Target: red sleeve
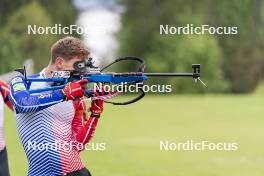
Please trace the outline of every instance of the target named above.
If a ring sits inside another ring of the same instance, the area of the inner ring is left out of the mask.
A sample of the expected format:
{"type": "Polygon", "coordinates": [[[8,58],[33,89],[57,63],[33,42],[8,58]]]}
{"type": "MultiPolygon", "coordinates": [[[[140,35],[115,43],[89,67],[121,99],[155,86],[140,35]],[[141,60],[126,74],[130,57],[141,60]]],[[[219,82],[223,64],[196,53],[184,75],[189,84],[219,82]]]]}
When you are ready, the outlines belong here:
{"type": "Polygon", "coordinates": [[[75,106],[75,116],[72,123],[72,128],[74,135],[76,141],[85,145],[87,143],[91,140],[96,129],[97,124],[99,119],[98,117],[89,117],[88,119],[88,115],[86,111],[86,107],[85,102],[81,100],[82,101],[76,101],[74,102],[75,106]]]}
{"type": "Polygon", "coordinates": [[[9,99],[8,94],[9,96],[9,85],[6,83],[2,81],[0,81],[0,92],[3,98],[6,105],[12,110],[13,110],[13,106],[10,100],[9,99]]]}

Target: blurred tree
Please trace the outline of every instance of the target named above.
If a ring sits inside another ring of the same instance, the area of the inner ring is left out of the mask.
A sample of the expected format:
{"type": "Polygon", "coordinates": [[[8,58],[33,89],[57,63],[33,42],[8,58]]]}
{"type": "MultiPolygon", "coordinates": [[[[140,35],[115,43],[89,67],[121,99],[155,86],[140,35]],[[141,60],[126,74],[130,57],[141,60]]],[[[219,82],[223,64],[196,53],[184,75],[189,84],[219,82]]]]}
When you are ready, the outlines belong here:
{"type": "Polygon", "coordinates": [[[14,1],[6,0],[0,0],[0,24],[1,26],[5,24],[10,14],[21,7],[22,6],[32,2],[36,2],[40,3],[41,6],[45,8],[51,18],[53,24],[54,23],[61,24],[67,26],[68,26],[75,23],[78,14],[77,10],[73,5],[72,0],[58,0],[54,1],[42,0],[18,0],[14,1]]]}
{"type": "Polygon", "coordinates": [[[31,58],[34,60],[37,71],[39,71],[42,67],[48,63],[50,56],[50,47],[52,43],[56,41],[56,35],[45,35],[47,34],[40,35],[38,34],[34,35],[32,34],[30,35],[27,33],[28,25],[47,26],[51,26],[51,20],[43,7],[37,2],[33,2],[23,6],[12,14],[8,20],[7,24],[3,30],[7,36],[15,36],[16,40],[17,51],[15,52],[21,53],[23,59],[31,58]]]}
{"type": "MultiPolygon", "coordinates": [[[[175,61],[171,61],[167,58],[171,56],[171,52],[168,57],[163,57],[162,61],[168,63],[158,63],[163,68],[159,71],[169,71],[174,62],[178,64],[177,60],[181,57],[177,54],[187,50],[177,43],[183,40],[176,36],[171,36],[175,39],[162,42],[162,46],[160,49],[159,40],[155,40],[160,37],[165,39],[165,36],[159,36],[159,25],[166,24],[176,26],[184,26],[187,24],[193,24],[197,25],[208,24],[212,26],[237,26],[239,30],[239,35],[221,35],[211,36],[217,39],[218,45],[214,45],[213,50],[219,52],[221,56],[222,61],[211,61],[218,63],[218,70],[223,70],[225,78],[229,81],[231,92],[250,92],[255,89],[259,82],[259,77],[261,70],[260,65],[264,64],[263,58],[264,50],[260,48],[261,38],[263,38],[264,30],[263,22],[264,16],[263,9],[263,4],[261,0],[224,0],[220,1],[214,0],[199,0],[195,1],[189,0],[173,0],[158,1],[148,0],[144,1],[136,0],[125,0],[121,2],[127,8],[123,16],[123,28],[120,34],[121,47],[120,52],[123,55],[136,55],[144,57],[148,61],[161,54],[167,55],[162,50],[170,51],[165,47],[173,47],[177,53],[171,51],[174,55],[175,61]],[[155,45],[155,51],[153,48],[155,45]]],[[[196,44],[192,44],[189,39],[190,45],[187,47],[195,47],[188,52],[192,53],[191,59],[196,60],[199,56],[196,49],[196,44]]],[[[203,39],[192,38],[193,42],[201,41],[202,47],[206,42],[203,40],[209,40],[208,43],[214,43],[210,37],[206,37],[203,39]]],[[[227,85],[225,81],[220,81],[224,84],[217,89],[209,91],[219,91],[226,90],[227,85]]],[[[205,51],[201,51],[208,60],[215,59],[209,57],[205,51]]],[[[210,65],[203,65],[203,68],[211,68],[215,71],[215,67],[210,65]]],[[[216,76],[215,79],[222,79],[218,75],[221,75],[220,71],[216,76]]],[[[211,64],[209,61],[204,64],[211,64]]]]}
{"type": "Polygon", "coordinates": [[[258,84],[261,79],[260,76],[260,72],[262,68],[261,65],[261,59],[260,51],[250,46],[246,46],[244,47],[240,47],[233,51],[232,55],[229,56],[230,58],[227,65],[225,69],[229,79],[232,83],[232,91],[236,93],[239,93],[250,92],[256,88],[258,84]]]}
{"type": "Polygon", "coordinates": [[[261,19],[260,12],[260,7],[257,5],[261,5],[259,0],[235,0],[231,1],[227,0],[218,1],[216,6],[214,8],[216,9],[215,18],[220,26],[237,26],[239,30],[238,35],[232,36],[218,36],[218,40],[221,47],[223,51],[224,61],[224,68],[225,74],[231,84],[231,88],[232,92],[241,93],[254,91],[257,86],[260,80],[261,66],[262,62],[260,57],[264,55],[263,50],[260,50],[260,33],[264,28],[260,24],[261,19]]]}
{"type": "MultiPolygon", "coordinates": [[[[260,21],[259,19],[260,27],[262,29],[264,29],[264,9],[263,11],[264,7],[264,2],[262,1],[261,0],[260,10],[259,8],[260,14],[260,21]]],[[[260,31],[259,39],[261,40],[260,43],[260,50],[263,51],[264,51],[264,30],[261,30],[260,31]]],[[[261,55],[262,65],[262,73],[261,75],[263,81],[264,79],[264,55],[261,55]]]]}
{"type": "Polygon", "coordinates": [[[0,50],[0,74],[1,74],[14,70],[14,68],[19,68],[23,62],[22,58],[22,54],[19,52],[17,44],[17,40],[15,36],[10,33],[4,33],[2,30],[0,33],[1,36],[0,41],[1,45],[2,43],[0,50]]]}
{"type": "MultiPolygon", "coordinates": [[[[120,51],[122,55],[136,55],[146,58],[148,71],[159,72],[174,72],[176,71],[183,72],[191,69],[191,64],[195,62],[198,63],[202,63],[203,70],[203,74],[210,85],[207,91],[214,92],[222,92],[227,90],[228,86],[222,75],[221,68],[221,52],[215,40],[211,37],[191,37],[171,36],[159,35],[159,26],[162,24],[182,26],[191,23],[198,25],[203,23],[205,16],[204,12],[207,11],[204,0],[193,1],[189,0],[161,1],[157,1],[153,2],[152,0],[143,1],[135,0],[126,0],[124,3],[127,9],[123,17],[123,28],[120,34],[121,49],[120,51]]],[[[205,90],[199,85],[194,87],[191,79],[168,79],[160,80],[160,79],[155,82],[164,84],[170,82],[175,82],[175,89],[180,92],[202,92],[205,90]]]]}
{"type": "Polygon", "coordinates": [[[178,24],[186,24],[186,20],[190,23],[197,23],[202,22],[203,16],[202,12],[205,10],[204,4],[205,0],[199,0],[195,1],[191,0],[176,0],[172,1],[168,0],[164,1],[154,0],[147,0],[143,1],[139,0],[125,0],[121,3],[127,8],[122,18],[123,28],[119,35],[120,40],[121,44],[121,48],[120,53],[130,55],[142,55],[149,50],[150,44],[155,37],[159,31],[159,26],[162,24],[169,24],[173,25],[178,24]]]}
{"type": "MultiPolygon", "coordinates": [[[[221,52],[214,37],[203,35],[205,36],[192,36],[170,37],[164,37],[162,36],[158,37],[157,42],[154,42],[152,49],[149,54],[145,56],[150,59],[147,60],[148,71],[153,72],[187,72],[192,71],[191,65],[195,63],[200,63],[202,68],[201,70],[202,78],[208,84],[208,88],[206,89],[200,84],[194,85],[192,79],[180,78],[175,79],[171,78],[164,80],[158,80],[159,83],[165,84],[169,83],[173,86],[173,90],[183,93],[184,92],[194,93],[203,92],[223,92],[228,90],[228,85],[223,76],[221,69],[221,52]]],[[[153,79],[152,81],[157,81],[153,79]]]]}
{"type": "Polygon", "coordinates": [[[18,0],[14,1],[6,0],[0,0],[0,26],[3,26],[7,21],[8,16],[14,11],[25,3],[29,2],[27,1],[29,0],[18,0]]]}
{"type": "Polygon", "coordinates": [[[51,17],[52,23],[62,24],[63,25],[68,26],[74,24],[75,24],[76,19],[78,14],[77,9],[73,6],[72,1],[73,0],[60,0],[52,1],[52,2],[49,0],[38,0],[40,3],[46,10],[51,17]]]}
{"type": "MultiPolygon", "coordinates": [[[[4,44],[13,43],[14,47],[10,48],[10,45],[4,46],[4,49],[0,50],[0,56],[4,56],[8,58],[16,58],[19,56],[23,58],[19,59],[16,59],[18,64],[22,60],[29,58],[33,59],[35,63],[36,70],[40,70],[48,62],[50,55],[50,45],[58,39],[62,37],[62,35],[54,35],[50,34],[40,35],[27,35],[27,25],[46,26],[52,26],[55,24],[60,24],[63,26],[68,26],[74,24],[77,16],[77,11],[74,7],[71,0],[58,0],[53,2],[45,0],[22,0],[12,1],[0,0],[0,21],[1,29],[0,36],[9,36],[1,39],[6,41],[2,43],[4,44]],[[13,41],[7,41],[5,40],[12,40],[8,37],[17,39],[13,41]],[[7,53],[11,53],[8,56],[7,53]]],[[[14,64],[13,68],[18,65],[10,61],[9,65],[14,64]]],[[[2,57],[1,60],[5,60],[2,57]]]]}

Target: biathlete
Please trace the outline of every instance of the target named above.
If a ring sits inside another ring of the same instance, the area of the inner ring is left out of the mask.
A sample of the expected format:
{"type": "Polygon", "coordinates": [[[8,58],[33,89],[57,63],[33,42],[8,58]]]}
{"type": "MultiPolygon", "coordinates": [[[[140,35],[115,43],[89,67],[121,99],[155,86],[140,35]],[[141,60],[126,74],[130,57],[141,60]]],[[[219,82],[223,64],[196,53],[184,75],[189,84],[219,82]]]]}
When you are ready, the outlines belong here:
{"type": "MultiPolygon", "coordinates": [[[[95,100],[91,102],[89,118],[86,109],[86,105],[84,101],[84,95],[86,80],[80,80],[75,82],[71,82],[66,85],[64,89],[41,93],[32,94],[28,93],[30,89],[37,89],[52,86],[52,83],[44,82],[38,83],[34,82],[29,85],[26,81],[23,75],[13,78],[10,84],[10,98],[14,106],[16,117],[16,122],[21,142],[27,157],[29,166],[28,173],[29,176],[57,176],[61,175],[74,176],[89,176],[91,175],[81,159],[80,154],[81,149],[77,146],[88,144],[96,128],[98,121],[103,110],[103,100],[95,100]],[[43,150],[43,146],[47,147],[43,150]]],[[[57,41],[51,48],[51,59],[49,65],[38,74],[31,76],[31,78],[47,78],[51,77],[53,71],[74,70],[74,63],[82,61],[89,57],[90,52],[80,39],[72,37],[66,37],[57,41]]],[[[101,96],[104,92],[94,92],[95,96],[101,96]]]]}

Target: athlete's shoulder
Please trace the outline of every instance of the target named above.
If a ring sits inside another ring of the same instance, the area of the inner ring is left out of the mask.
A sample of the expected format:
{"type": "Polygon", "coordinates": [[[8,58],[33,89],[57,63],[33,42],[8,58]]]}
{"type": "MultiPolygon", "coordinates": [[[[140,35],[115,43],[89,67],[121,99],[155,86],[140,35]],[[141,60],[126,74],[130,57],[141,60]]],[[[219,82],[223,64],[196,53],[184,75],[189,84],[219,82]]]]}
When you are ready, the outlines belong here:
{"type": "MultiPolygon", "coordinates": [[[[22,75],[20,75],[15,77],[11,80],[10,85],[11,89],[12,88],[14,92],[21,91],[25,91],[27,88],[27,84],[24,76],[22,75]]],[[[36,73],[38,74],[34,74],[32,75],[26,77],[28,78],[36,78],[40,77],[40,73],[36,73]]]]}
{"type": "Polygon", "coordinates": [[[26,89],[25,80],[23,76],[18,76],[16,77],[15,77],[11,80],[10,85],[11,90],[13,90],[10,92],[25,91],[26,89]]]}

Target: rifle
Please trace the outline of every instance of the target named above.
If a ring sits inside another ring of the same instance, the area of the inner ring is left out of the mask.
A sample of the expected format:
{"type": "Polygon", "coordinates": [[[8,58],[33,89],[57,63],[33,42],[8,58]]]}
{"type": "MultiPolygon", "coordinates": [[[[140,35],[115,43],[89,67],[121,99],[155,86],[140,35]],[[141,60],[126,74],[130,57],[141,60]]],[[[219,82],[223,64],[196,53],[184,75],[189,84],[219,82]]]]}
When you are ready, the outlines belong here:
{"type": "Polygon", "coordinates": [[[185,73],[145,73],[145,64],[144,60],[138,57],[132,56],[125,56],[127,57],[118,58],[113,62],[100,69],[99,67],[94,66],[94,61],[93,63],[92,58],[86,59],[83,61],[76,62],[74,65],[74,71],[57,71],[53,72],[51,78],[33,78],[27,77],[25,67],[22,69],[17,69],[15,70],[23,74],[27,83],[30,84],[33,82],[51,82],[55,84],[54,86],[33,90],[29,90],[30,94],[58,90],[63,89],[68,82],[74,81],[82,79],[87,79],[91,83],[102,83],[104,84],[109,83],[116,84],[127,83],[138,84],[140,93],[137,97],[125,102],[117,102],[107,101],[107,99],[110,99],[119,94],[116,91],[114,94],[105,96],[97,97],[93,97],[92,90],[88,88],[85,92],[85,96],[88,98],[97,99],[103,99],[107,103],[115,105],[126,105],[134,103],[138,101],[144,97],[145,93],[143,89],[144,81],[148,80],[149,77],[188,77],[193,78],[195,83],[199,81],[205,86],[206,86],[199,77],[201,76],[200,69],[201,68],[200,64],[192,64],[193,72],[185,73]],[[110,72],[103,72],[104,70],[122,61],[134,61],[140,64],[135,72],[124,72],[120,73],[110,72]]]}

